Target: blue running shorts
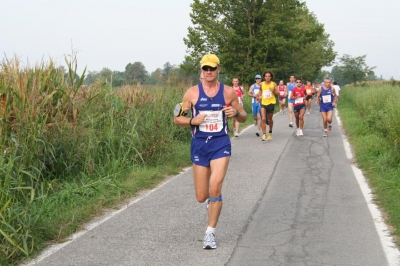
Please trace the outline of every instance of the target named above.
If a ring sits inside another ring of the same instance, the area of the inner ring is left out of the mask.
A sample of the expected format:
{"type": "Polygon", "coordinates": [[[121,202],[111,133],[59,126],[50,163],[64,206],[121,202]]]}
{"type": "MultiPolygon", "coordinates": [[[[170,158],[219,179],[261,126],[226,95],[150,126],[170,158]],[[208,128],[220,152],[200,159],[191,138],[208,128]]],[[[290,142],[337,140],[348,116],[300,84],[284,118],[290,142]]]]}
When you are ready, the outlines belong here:
{"type": "Polygon", "coordinates": [[[320,112],[326,112],[333,111],[333,106],[330,104],[320,104],[320,112]]]}
{"type": "Polygon", "coordinates": [[[295,113],[300,111],[302,109],[306,109],[306,105],[305,104],[301,104],[301,105],[294,106],[293,109],[293,110],[295,113]]]}
{"type": "Polygon", "coordinates": [[[257,116],[260,112],[260,104],[258,103],[252,103],[252,110],[253,116],[257,116]]]}
{"type": "Polygon", "coordinates": [[[191,145],[191,159],[194,164],[207,167],[210,166],[210,161],[213,160],[229,156],[231,156],[231,143],[229,135],[223,135],[225,136],[214,137],[210,137],[206,139],[200,139],[192,138],[191,145]]]}

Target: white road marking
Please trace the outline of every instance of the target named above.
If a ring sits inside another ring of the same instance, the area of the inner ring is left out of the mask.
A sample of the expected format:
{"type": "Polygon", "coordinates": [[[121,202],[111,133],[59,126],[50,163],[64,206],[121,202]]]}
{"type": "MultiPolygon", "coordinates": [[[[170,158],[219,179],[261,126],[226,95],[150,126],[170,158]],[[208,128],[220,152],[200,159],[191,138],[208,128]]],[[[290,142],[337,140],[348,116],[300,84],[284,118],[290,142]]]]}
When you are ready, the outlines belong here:
{"type": "MultiPolygon", "coordinates": [[[[372,216],[375,227],[380,239],[382,247],[386,256],[387,261],[389,266],[400,266],[400,252],[397,248],[393,238],[389,229],[385,223],[382,214],[377,206],[373,202],[374,198],[371,190],[366,179],[363,175],[362,171],[353,164],[352,165],[352,169],[358,183],[362,192],[370,212],[372,216]]],[[[351,147],[346,136],[342,134],[342,137],[347,158],[351,161],[353,158],[351,147]]],[[[342,125],[337,108],[335,114],[338,124],[339,128],[342,128],[342,125]]]]}
{"type": "Polygon", "coordinates": [[[178,177],[190,169],[192,167],[187,167],[179,174],[170,178],[168,178],[155,188],[149,191],[147,191],[142,195],[135,197],[130,200],[119,209],[103,216],[99,220],[95,220],[83,226],[85,229],[75,233],[69,237],[69,240],[63,243],[59,244],[52,245],[47,248],[37,257],[28,262],[19,265],[30,266],[35,265],[53,254],[69,244],[72,243],[84,235],[105,222],[111,218],[117,215],[154,192],[162,187],[174,179],[178,177]]]}

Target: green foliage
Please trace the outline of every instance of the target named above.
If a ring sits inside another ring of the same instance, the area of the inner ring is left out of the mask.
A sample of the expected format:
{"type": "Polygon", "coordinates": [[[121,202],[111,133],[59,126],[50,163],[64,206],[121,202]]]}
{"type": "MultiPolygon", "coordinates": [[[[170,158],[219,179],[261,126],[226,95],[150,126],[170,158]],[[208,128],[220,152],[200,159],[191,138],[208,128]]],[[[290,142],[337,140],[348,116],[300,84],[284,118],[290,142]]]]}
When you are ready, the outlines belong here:
{"type": "Polygon", "coordinates": [[[336,55],[332,48],[334,44],[328,39],[329,35],[324,32],[323,25],[318,23],[314,15],[309,12],[304,3],[296,0],[265,1],[255,0],[236,1],[228,0],[205,1],[195,0],[191,5],[192,9],[191,18],[194,26],[188,28],[188,34],[184,41],[188,49],[188,53],[181,67],[188,71],[196,72],[201,57],[206,53],[216,53],[220,58],[223,69],[228,76],[238,76],[246,83],[253,81],[255,73],[259,73],[266,69],[272,69],[277,75],[277,79],[287,78],[292,73],[307,79],[313,79],[322,66],[329,65],[336,55]]]}
{"type": "Polygon", "coordinates": [[[390,84],[376,83],[361,87],[347,86],[343,87],[340,93],[339,109],[341,118],[345,129],[354,150],[357,163],[369,180],[378,203],[388,215],[387,222],[394,227],[394,232],[397,237],[397,243],[400,244],[400,167],[400,112],[398,106],[398,100],[400,96],[399,84],[390,84]]]}
{"type": "MultiPolygon", "coordinates": [[[[108,203],[108,196],[114,199],[125,194],[132,195],[123,183],[134,169],[148,166],[159,167],[171,161],[171,153],[177,152],[180,143],[189,143],[190,133],[187,129],[175,126],[172,122],[172,111],[175,103],[181,100],[184,91],[173,87],[165,88],[146,88],[127,86],[115,90],[107,84],[96,83],[92,86],[81,86],[85,77],[85,70],[77,81],[76,76],[76,59],[66,60],[68,71],[55,67],[52,61],[38,65],[33,68],[23,68],[16,57],[1,63],[0,75],[0,182],[0,265],[12,264],[24,257],[34,254],[46,241],[62,237],[76,229],[82,221],[88,220],[95,209],[85,210],[86,204],[97,206],[108,203]]],[[[159,175],[149,178],[148,186],[163,177],[159,175]]],[[[111,74],[107,69],[103,73],[111,74]]]]}
{"type": "Polygon", "coordinates": [[[148,74],[148,73],[143,63],[139,62],[136,62],[132,64],[130,62],[125,68],[125,72],[126,80],[127,84],[130,84],[143,83],[148,74]]]}
{"type": "Polygon", "coordinates": [[[335,80],[341,85],[345,85],[351,83],[355,84],[359,82],[370,80],[375,80],[377,79],[373,70],[375,67],[368,67],[365,61],[367,55],[353,57],[345,53],[342,57],[339,57],[339,64],[334,66],[332,69],[332,75],[335,80]]]}

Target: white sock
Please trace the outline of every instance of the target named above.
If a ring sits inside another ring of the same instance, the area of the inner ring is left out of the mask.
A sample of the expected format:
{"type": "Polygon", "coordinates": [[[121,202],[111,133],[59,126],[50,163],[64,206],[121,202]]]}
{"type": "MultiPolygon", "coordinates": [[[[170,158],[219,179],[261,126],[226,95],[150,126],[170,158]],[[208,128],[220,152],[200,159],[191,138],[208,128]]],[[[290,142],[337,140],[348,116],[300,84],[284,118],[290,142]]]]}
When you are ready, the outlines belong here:
{"type": "Polygon", "coordinates": [[[211,233],[215,234],[215,228],[209,227],[208,225],[206,232],[204,233],[208,234],[212,234],[211,233]]]}

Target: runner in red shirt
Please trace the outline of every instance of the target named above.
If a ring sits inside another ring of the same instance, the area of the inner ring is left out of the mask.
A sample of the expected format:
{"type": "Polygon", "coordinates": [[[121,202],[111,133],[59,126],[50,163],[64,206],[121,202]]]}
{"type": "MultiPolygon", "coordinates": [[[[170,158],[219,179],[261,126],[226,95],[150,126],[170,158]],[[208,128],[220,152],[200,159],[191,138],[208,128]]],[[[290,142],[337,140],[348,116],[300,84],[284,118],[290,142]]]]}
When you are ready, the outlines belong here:
{"type": "Polygon", "coordinates": [[[280,114],[284,114],[285,105],[286,101],[287,93],[288,95],[286,84],[285,86],[283,80],[280,80],[278,87],[279,93],[279,100],[280,114]]]}
{"type": "Polygon", "coordinates": [[[308,114],[310,114],[311,108],[311,104],[312,98],[314,91],[313,85],[312,87],[310,80],[309,82],[308,80],[305,87],[306,91],[306,96],[307,94],[305,101],[306,101],[307,113],[308,114]]]}
{"type": "MultiPolygon", "coordinates": [[[[243,105],[243,101],[244,91],[242,87],[240,86],[239,85],[239,79],[236,77],[235,76],[232,80],[232,84],[233,84],[232,88],[234,88],[238,97],[238,100],[241,105],[242,107],[243,105]]],[[[234,129],[234,135],[235,137],[239,137],[239,128],[240,124],[235,117],[232,117],[234,129]]]]}
{"type": "Polygon", "coordinates": [[[303,131],[302,131],[304,124],[304,115],[306,110],[305,99],[307,92],[306,94],[306,89],[303,87],[302,80],[298,79],[296,79],[296,86],[292,91],[291,98],[289,99],[294,100],[293,109],[295,116],[297,131],[296,135],[299,136],[303,136],[303,131]]]}

